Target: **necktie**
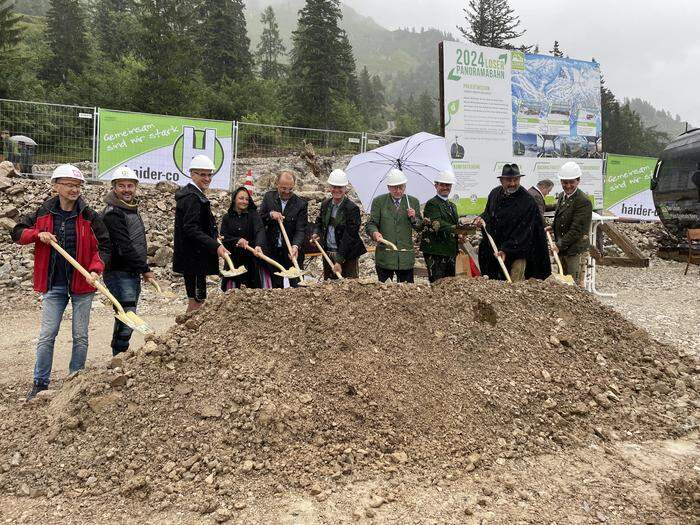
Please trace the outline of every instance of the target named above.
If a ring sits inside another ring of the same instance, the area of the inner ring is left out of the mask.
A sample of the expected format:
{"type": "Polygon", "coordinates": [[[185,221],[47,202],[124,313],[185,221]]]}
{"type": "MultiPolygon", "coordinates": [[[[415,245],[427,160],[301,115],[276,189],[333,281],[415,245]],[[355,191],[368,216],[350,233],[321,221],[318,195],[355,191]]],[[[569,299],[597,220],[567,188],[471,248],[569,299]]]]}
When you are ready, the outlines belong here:
{"type": "Polygon", "coordinates": [[[400,206],[400,201],[401,203],[400,199],[394,201],[395,207],[398,210],[400,206]]]}

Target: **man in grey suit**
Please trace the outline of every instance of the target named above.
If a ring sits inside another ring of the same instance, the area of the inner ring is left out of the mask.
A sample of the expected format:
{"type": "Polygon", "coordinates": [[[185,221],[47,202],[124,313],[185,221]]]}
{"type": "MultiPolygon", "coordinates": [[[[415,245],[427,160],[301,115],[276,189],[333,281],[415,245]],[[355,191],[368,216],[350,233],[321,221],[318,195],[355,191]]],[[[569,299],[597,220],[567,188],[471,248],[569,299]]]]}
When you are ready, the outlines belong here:
{"type": "Polygon", "coordinates": [[[553,204],[551,205],[545,204],[545,198],[551,191],[554,185],[552,181],[548,179],[543,179],[534,186],[529,189],[528,192],[535,200],[544,224],[544,215],[545,211],[554,211],[557,206],[553,204]]]}

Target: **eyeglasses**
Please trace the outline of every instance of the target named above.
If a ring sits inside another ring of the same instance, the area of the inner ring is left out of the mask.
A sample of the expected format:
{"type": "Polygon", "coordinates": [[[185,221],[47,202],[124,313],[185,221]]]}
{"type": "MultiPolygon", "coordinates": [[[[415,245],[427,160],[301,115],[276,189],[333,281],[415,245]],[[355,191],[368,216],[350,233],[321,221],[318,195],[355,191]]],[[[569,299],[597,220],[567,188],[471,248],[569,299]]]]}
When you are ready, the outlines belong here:
{"type": "Polygon", "coordinates": [[[83,185],[81,184],[75,184],[60,182],[58,182],[54,184],[57,184],[63,186],[70,189],[81,189],[83,185]]]}

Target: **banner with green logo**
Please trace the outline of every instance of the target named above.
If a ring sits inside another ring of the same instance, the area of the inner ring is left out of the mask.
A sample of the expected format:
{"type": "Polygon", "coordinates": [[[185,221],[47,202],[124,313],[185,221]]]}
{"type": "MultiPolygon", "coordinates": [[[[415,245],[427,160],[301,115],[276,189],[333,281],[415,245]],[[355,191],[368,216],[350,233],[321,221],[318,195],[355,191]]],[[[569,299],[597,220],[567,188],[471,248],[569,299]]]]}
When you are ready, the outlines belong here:
{"type": "Polygon", "coordinates": [[[622,218],[650,221],[658,221],[650,185],[650,181],[657,161],[655,158],[617,155],[608,155],[604,189],[604,205],[607,210],[622,218]]]}
{"type": "Polygon", "coordinates": [[[113,170],[117,167],[126,165],[135,171],[141,182],[153,184],[163,181],[169,181],[184,186],[189,182],[189,164],[195,155],[203,154],[212,159],[216,168],[210,188],[229,189],[231,176],[233,123],[229,121],[219,121],[107,110],[99,109],[98,171],[100,179],[109,180],[113,170]]]}

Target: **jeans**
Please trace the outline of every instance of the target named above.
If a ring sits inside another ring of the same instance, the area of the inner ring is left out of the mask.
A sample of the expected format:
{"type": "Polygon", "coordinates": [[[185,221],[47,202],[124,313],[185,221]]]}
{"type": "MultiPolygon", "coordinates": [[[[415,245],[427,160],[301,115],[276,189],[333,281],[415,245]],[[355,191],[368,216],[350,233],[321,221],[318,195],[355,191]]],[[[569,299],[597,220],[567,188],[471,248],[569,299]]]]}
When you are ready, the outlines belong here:
{"type": "MultiPolygon", "coordinates": [[[[137,273],[121,271],[104,271],[103,279],[108,289],[120,303],[125,311],[129,311],[136,312],[136,308],[140,294],[141,288],[141,275],[137,273]]],[[[113,355],[116,355],[127,350],[133,330],[122,322],[115,318],[111,346],[113,355]]]]}
{"type": "Polygon", "coordinates": [[[72,352],[68,372],[73,373],[84,368],[88,349],[88,328],[93,297],[95,293],[74,294],[69,291],[67,286],[54,287],[43,295],[42,318],[36,353],[36,362],[34,374],[34,382],[48,387],[52,368],[55,339],[58,333],[63,314],[70,299],[72,306],[72,352]]]}

